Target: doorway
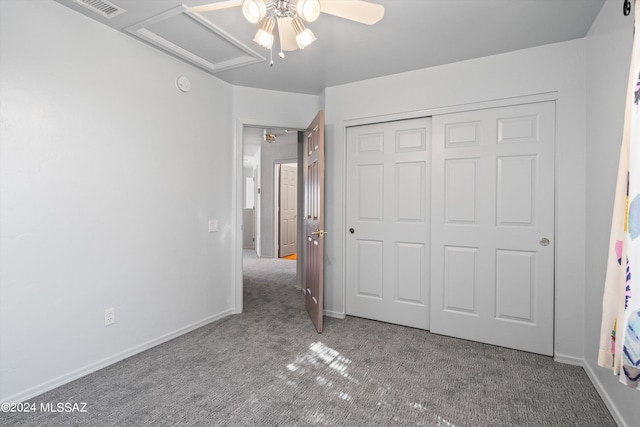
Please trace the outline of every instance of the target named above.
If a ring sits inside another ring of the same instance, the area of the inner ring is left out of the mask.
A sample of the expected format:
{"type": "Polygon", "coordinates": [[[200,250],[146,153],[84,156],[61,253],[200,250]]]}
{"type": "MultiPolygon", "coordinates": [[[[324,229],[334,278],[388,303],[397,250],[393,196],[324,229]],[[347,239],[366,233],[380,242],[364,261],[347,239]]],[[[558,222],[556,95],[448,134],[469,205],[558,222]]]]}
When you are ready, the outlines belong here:
{"type": "Polygon", "coordinates": [[[297,225],[298,207],[297,203],[298,175],[299,170],[296,163],[279,163],[274,166],[276,167],[275,176],[277,181],[274,187],[277,191],[276,196],[276,211],[274,215],[275,222],[274,227],[277,240],[277,257],[292,260],[297,260],[297,225]]]}
{"type": "MultiPolygon", "coordinates": [[[[303,190],[299,163],[301,147],[298,129],[291,128],[242,124],[242,168],[243,172],[242,189],[242,206],[243,212],[242,233],[243,249],[241,253],[242,258],[247,252],[260,259],[269,258],[280,259],[281,233],[287,242],[291,255],[299,253],[297,240],[291,242],[291,238],[300,235],[301,217],[298,213],[301,209],[302,198],[298,193],[303,190]],[[288,187],[286,193],[294,192],[294,194],[288,194],[285,227],[280,224],[281,201],[279,196],[283,193],[280,188],[282,170],[284,165],[288,175],[286,182],[288,187]],[[254,236],[249,238],[252,227],[254,236]],[[252,239],[253,247],[249,244],[252,239]],[[248,210],[252,203],[252,210],[248,210]]],[[[296,272],[296,287],[301,288],[302,278],[299,257],[291,257],[284,262],[292,263],[296,272]]],[[[236,292],[236,300],[241,310],[241,293],[236,292]]],[[[243,275],[242,267],[238,274],[243,275]]]]}

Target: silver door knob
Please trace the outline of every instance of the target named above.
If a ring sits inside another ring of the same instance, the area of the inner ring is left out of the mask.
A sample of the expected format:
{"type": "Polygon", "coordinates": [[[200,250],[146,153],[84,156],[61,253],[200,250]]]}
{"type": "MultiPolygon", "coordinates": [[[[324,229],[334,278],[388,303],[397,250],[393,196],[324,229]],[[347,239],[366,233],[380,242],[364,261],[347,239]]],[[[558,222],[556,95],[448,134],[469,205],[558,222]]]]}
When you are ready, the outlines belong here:
{"type": "Polygon", "coordinates": [[[548,246],[550,244],[550,240],[547,238],[542,238],[539,243],[540,243],[541,246],[548,246]]]}

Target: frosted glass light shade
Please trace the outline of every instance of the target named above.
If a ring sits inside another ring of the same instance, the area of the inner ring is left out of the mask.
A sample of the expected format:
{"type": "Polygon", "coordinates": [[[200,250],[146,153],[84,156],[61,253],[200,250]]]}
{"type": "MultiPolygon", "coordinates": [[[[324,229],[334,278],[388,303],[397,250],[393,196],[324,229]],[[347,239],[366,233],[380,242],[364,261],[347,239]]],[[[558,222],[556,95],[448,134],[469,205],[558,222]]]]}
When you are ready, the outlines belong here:
{"type": "Polygon", "coordinates": [[[297,4],[297,12],[298,16],[302,17],[305,21],[310,22],[315,21],[318,17],[320,13],[320,4],[318,0],[299,0],[297,4]]]}
{"type": "Polygon", "coordinates": [[[315,36],[311,30],[307,28],[307,29],[303,30],[301,33],[296,36],[296,41],[300,49],[303,49],[308,46],[316,40],[315,36]]]}
{"type": "Polygon", "coordinates": [[[258,30],[254,38],[254,42],[270,50],[273,45],[274,39],[273,33],[275,25],[275,18],[272,16],[268,16],[265,20],[261,29],[258,30]]]}
{"type": "Polygon", "coordinates": [[[291,24],[296,34],[296,41],[299,48],[303,49],[312,43],[316,40],[316,38],[312,31],[306,28],[298,16],[292,19],[291,24]]]}
{"type": "Polygon", "coordinates": [[[266,5],[264,0],[244,0],[242,5],[242,9],[244,17],[251,23],[257,23],[265,17],[266,11],[266,5]]]}
{"type": "Polygon", "coordinates": [[[254,42],[255,42],[261,46],[266,48],[269,49],[273,46],[274,38],[273,34],[268,33],[261,29],[259,29],[256,33],[255,37],[254,38],[254,42]]]}

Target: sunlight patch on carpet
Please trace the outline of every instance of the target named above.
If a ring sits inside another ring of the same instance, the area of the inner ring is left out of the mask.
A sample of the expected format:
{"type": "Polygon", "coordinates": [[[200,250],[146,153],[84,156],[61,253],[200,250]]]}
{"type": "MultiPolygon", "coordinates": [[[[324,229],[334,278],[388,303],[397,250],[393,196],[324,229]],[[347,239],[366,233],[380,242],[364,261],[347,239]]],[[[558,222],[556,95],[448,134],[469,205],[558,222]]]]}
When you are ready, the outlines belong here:
{"type": "MultiPolygon", "coordinates": [[[[395,390],[387,385],[372,381],[372,377],[368,373],[365,366],[354,366],[352,360],[344,356],[334,349],[321,342],[315,342],[310,345],[305,353],[295,357],[294,361],[285,366],[289,373],[286,377],[286,383],[293,388],[315,385],[333,399],[334,405],[341,401],[345,405],[370,405],[375,412],[394,414],[392,419],[399,423],[403,423],[406,417],[404,412],[422,413],[426,420],[432,420],[427,424],[439,427],[455,427],[455,425],[438,415],[433,414],[433,409],[425,402],[421,403],[413,400],[405,400],[403,390],[395,390]],[[358,391],[364,388],[370,390],[364,394],[378,398],[370,402],[363,401],[358,391]],[[397,412],[402,407],[401,411],[397,412]]],[[[336,421],[330,419],[322,412],[314,411],[305,416],[306,421],[311,424],[330,424],[336,421]]]]}
{"type": "MultiPolygon", "coordinates": [[[[300,371],[300,373],[305,373],[314,367],[325,367],[329,370],[346,378],[349,378],[348,368],[352,361],[343,356],[337,351],[327,346],[321,342],[317,342],[311,344],[307,353],[296,358],[294,362],[287,365],[286,367],[289,371],[294,372],[300,371]]],[[[322,379],[317,382],[327,384],[329,381],[319,375],[318,379],[322,379]]]]}
{"type": "Polygon", "coordinates": [[[436,427],[455,427],[455,425],[448,421],[444,419],[440,416],[437,416],[436,419],[437,422],[436,427]]]}

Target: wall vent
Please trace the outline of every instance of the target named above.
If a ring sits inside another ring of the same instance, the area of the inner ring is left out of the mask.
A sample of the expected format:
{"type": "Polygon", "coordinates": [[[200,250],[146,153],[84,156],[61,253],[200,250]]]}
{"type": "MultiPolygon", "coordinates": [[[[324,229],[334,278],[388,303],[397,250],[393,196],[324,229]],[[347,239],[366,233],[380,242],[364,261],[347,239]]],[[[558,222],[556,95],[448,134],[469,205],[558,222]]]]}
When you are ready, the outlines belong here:
{"type": "Polygon", "coordinates": [[[110,19],[121,14],[125,12],[125,10],[118,6],[108,1],[104,0],[73,0],[74,2],[91,10],[99,14],[104,17],[110,19]]]}

